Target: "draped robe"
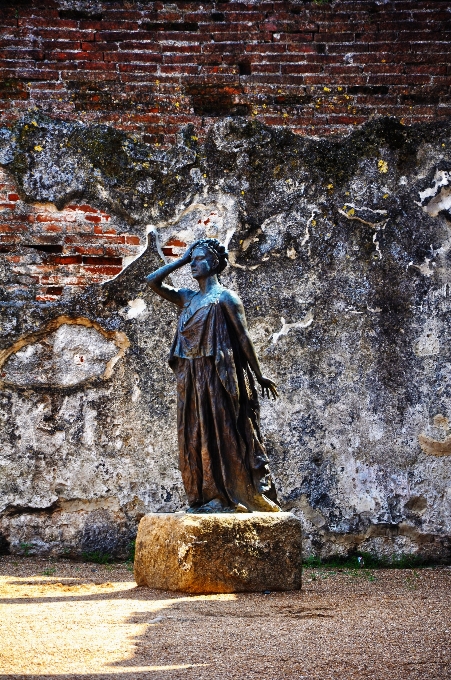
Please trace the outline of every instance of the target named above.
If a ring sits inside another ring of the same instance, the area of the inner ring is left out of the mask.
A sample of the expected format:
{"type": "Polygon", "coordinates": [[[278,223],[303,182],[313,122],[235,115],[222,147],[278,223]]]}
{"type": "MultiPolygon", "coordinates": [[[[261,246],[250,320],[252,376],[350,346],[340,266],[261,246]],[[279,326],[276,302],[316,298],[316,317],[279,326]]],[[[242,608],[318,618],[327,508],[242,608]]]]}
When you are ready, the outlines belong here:
{"type": "Polygon", "coordinates": [[[195,508],[215,499],[232,509],[241,503],[250,511],[258,510],[261,493],[277,503],[275,488],[270,475],[267,456],[260,431],[259,405],[253,377],[246,358],[220,300],[221,290],[207,297],[203,306],[192,312],[190,306],[194,293],[189,295],[181,314],[168,361],[177,378],[177,415],[180,470],[190,506],[195,508]]]}

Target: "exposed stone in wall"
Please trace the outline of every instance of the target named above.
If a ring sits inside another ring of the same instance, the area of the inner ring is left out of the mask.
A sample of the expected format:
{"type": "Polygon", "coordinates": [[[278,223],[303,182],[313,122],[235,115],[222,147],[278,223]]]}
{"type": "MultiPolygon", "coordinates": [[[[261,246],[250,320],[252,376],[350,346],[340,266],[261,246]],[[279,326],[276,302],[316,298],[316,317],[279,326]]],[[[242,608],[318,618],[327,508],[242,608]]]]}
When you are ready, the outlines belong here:
{"type": "Polygon", "coordinates": [[[180,126],[192,122],[202,137],[219,116],[248,116],[270,125],[286,125],[298,133],[325,135],[344,132],[376,115],[396,115],[408,124],[451,115],[449,51],[451,16],[449,3],[438,0],[337,0],[322,2],[307,0],[240,1],[180,0],[164,2],[101,0],[95,2],[76,0],[11,0],[0,7],[0,110],[5,121],[13,122],[30,108],[69,120],[106,123],[141,136],[144,141],[165,145],[174,143],[180,126]]]}
{"type": "MultiPolygon", "coordinates": [[[[0,476],[2,507],[1,532],[13,550],[47,551],[79,553],[88,548],[123,553],[143,512],[181,510],[185,502],[177,461],[175,417],[175,380],[165,361],[176,324],[177,311],[151,294],[144,281],[145,274],[201,235],[215,235],[229,243],[230,264],[222,279],[243,298],[251,331],[266,373],[276,379],[282,396],[277,403],[262,403],[262,425],[282,506],[304,519],[307,550],[325,554],[360,549],[386,553],[410,551],[449,557],[451,524],[449,436],[451,371],[449,348],[451,225],[446,193],[451,165],[451,130],[447,122],[408,127],[393,119],[375,120],[341,139],[311,139],[240,118],[220,120],[197,149],[192,128],[182,132],[175,148],[160,152],[113,130],[99,139],[95,153],[80,145],[66,146],[65,162],[84,171],[77,199],[110,216],[118,233],[135,235],[148,249],[107,281],[69,288],[66,294],[45,301],[19,294],[5,284],[13,274],[11,261],[2,260],[1,349],[9,351],[20,340],[42,332],[41,347],[50,322],[61,317],[90,320],[78,339],[69,334],[64,349],[76,357],[90,351],[92,328],[106,340],[123,333],[130,344],[107,377],[104,370],[112,345],[101,357],[102,368],[85,379],[65,384],[55,354],[56,333],[45,350],[57,368],[52,387],[36,380],[30,364],[29,380],[5,378],[17,373],[17,352],[11,354],[0,396],[0,476]]],[[[41,119],[31,129],[29,118],[4,136],[5,168],[28,210],[38,210],[33,201],[52,201],[64,215],[75,199],[65,170],[58,174],[59,152],[46,139],[71,135],[71,124],[41,119]]],[[[98,139],[98,129],[78,125],[79,139],[98,139]]],[[[172,278],[176,284],[188,283],[189,274],[182,272],[172,278]]]]}

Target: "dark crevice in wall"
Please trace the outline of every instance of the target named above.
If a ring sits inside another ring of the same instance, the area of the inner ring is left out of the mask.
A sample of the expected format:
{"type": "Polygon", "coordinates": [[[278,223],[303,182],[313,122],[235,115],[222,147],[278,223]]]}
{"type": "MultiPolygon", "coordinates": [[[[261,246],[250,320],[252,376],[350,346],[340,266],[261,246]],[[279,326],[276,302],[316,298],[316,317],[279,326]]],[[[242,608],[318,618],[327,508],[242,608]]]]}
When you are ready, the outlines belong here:
{"type": "Polygon", "coordinates": [[[252,71],[251,63],[247,62],[239,62],[238,65],[239,70],[239,74],[247,76],[251,75],[252,71]]]}
{"type": "Polygon", "coordinates": [[[23,514],[32,515],[40,514],[44,513],[47,514],[51,514],[57,510],[58,510],[59,500],[57,500],[45,508],[25,505],[10,505],[5,508],[4,514],[10,517],[18,516],[23,514]]]}
{"type": "Polygon", "coordinates": [[[30,248],[47,253],[55,254],[59,254],[63,252],[63,246],[54,244],[24,244],[24,247],[30,248]]]}
{"type": "Polygon", "coordinates": [[[218,117],[225,116],[245,116],[249,113],[250,105],[235,102],[242,93],[241,87],[222,85],[200,84],[198,85],[190,85],[185,88],[186,93],[192,97],[195,115],[204,116],[218,117]]]}
{"type": "Polygon", "coordinates": [[[8,539],[1,532],[0,534],[0,556],[2,555],[6,555],[10,554],[10,543],[8,539]]]}

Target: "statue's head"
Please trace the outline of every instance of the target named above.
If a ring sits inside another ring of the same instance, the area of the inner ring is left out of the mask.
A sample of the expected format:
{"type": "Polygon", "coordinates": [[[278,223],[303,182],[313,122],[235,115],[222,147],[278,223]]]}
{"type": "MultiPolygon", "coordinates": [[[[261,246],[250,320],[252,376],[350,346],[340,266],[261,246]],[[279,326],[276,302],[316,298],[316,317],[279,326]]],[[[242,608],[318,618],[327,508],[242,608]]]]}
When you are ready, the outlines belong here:
{"type": "Polygon", "coordinates": [[[194,278],[201,278],[215,274],[219,274],[226,268],[228,261],[228,253],[225,247],[216,239],[208,238],[198,240],[194,245],[191,252],[191,271],[194,278]]]}

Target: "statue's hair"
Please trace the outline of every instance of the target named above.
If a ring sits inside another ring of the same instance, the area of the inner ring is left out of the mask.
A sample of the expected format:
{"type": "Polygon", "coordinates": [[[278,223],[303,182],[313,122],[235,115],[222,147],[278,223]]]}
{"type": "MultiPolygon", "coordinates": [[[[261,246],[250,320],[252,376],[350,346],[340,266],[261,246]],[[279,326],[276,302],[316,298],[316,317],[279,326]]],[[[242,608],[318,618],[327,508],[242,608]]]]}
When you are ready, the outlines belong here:
{"type": "Polygon", "coordinates": [[[198,240],[194,245],[192,249],[199,247],[204,247],[212,254],[217,258],[218,264],[215,270],[215,274],[220,274],[226,267],[228,263],[228,253],[224,245],[221,244],[217,239],[211,238],[206,238],[198,240]]]}

